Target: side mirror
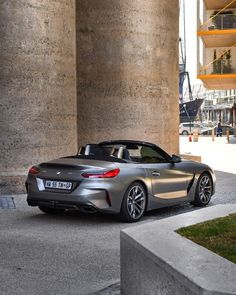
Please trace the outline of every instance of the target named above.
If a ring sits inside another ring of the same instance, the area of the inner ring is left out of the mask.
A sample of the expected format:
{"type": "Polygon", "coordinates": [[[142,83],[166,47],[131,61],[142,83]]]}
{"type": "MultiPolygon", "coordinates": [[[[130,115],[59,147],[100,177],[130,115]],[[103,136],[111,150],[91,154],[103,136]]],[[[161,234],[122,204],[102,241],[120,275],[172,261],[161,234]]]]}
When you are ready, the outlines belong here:
{"type": "Polygon", "coordinates": [[[181,162],[181,157],[178,156],[173,154],[171,160],[172,163],[177,163],[181,162]]]}

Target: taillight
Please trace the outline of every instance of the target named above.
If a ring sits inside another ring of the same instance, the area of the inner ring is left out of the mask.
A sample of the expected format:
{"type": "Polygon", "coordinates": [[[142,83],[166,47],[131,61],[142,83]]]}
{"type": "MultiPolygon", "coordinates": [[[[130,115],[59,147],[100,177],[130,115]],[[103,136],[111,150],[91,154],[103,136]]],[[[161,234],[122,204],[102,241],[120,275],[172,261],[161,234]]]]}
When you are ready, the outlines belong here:
{"type": "Polygon", "coordinates": [[[116,168],[118,169],[111,170],[103,173],[84,173],[81,175],[85,178],[113,178],[117,176],[119,174],[120,170],[120,169],[116,168]]]}
{"type": "Polygon", "coordinates": [[[32,174],[34,175],[39,173],[40,171],[40,169],[34,166],[33,166],[28,170],[30,171],[27,173],[32,174]]]}

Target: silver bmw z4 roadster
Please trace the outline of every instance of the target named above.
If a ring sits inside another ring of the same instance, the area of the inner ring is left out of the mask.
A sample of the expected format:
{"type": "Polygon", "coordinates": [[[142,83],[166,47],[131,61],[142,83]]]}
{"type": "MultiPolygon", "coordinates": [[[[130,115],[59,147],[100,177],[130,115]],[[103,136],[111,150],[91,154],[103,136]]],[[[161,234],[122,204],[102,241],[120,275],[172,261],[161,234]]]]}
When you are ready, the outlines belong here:
{"type": "Polygon", "coordinates": [[[206,206],[215,192],[215,175],[212,169],[207,165],[191,161],[182,160],[179,156],[173,155],[171,156],[159,147],[151,143],[127,140],[104,141],[98,144],[88,144],[80,149],[77,155],[64,157],[37,165],[30,168],[26,184],[28,206],[38,206],[41,211],[50,214],[61,213],[67,210],[76,210],[87,213],[100,212],[118,214],[122,221],[135,222],[141,219],[146,211],[178,204],[189,202],[197,206],[206,206]]]}

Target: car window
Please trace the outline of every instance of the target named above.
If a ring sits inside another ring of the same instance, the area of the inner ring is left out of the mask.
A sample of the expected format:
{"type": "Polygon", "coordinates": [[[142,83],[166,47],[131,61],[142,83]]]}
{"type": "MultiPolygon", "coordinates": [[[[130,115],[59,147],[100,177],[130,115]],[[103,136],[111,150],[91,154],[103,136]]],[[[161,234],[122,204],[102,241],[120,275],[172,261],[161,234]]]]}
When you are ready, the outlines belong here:
{"type": "Polygon", "coordinates": [[[128,150],[130,158],[133,161],[143,163],[164,163],[168,162],[159,152],[151,147],[147,146],[137,146],[137,148],[135,149],[129,148],[127,145],[126,149],[128,150]]]}
{"type": "Polygon", "coordinates": [[[182,125],[187,128],[191,128],[189,127],[193,128],[194,126],[193,122],[192,124],[189,123],[187,124],[182,125]]]}
{"type": "Polygon", "coordinates": [[[102,145],[103,150],[104,148],[112,152],[111,156],[116,157],[117,157],[117,152],[121,147],[123,148],[122,159],[128,160],[129,162],[144,163],[169,163],[171,158],[167,153],[160,148],[153,146],[131,143],[125,144],[127,143],[120,143],[116,144],[112,144],[102,145]]]}

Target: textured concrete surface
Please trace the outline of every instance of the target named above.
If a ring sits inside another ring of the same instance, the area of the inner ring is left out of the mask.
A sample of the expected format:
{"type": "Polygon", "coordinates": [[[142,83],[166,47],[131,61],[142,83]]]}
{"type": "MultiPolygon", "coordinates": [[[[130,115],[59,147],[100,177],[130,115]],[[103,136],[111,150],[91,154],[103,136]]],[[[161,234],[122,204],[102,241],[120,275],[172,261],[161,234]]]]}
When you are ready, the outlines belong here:
{"type": "MultiPolygon", "coordinates": [[[[120,229],[136,226],[119,222],[114,216],[98,215],[85,215],[72,213],[51,217],[41,213],[37,208],[28,207],[25,201],[26,195],[19,196],[13,195],[16,209],[0,209],[0,295],[9,294],[13,295],[66,294],[82,295],[95,293],[99,291],[98,295],[119,295],[119,285],[115,283],[120,279],[120,229]]],[[[209,205],[213,206],[217,204],[232,203],[236,204],[236,174],[217,172],[217,181],[216,194],[209,205]]],[[[160,209],[146,214],[141,222],[143,224],[150,221],[163,220],[167,217],[189,212],[199,211],[199,209],[187,204],[170,208],[160,209]]]]}
{"type": "Polygon", "coordinates": [[[107,287],[107,288],[101,290],[95,293],[92,294],[95,295],[120,295],[120,282],[117,282],[117,283],[107,287]]]}
{"type": "Polygon", "coordinates": [[[220,217],[226,216],[236,212],[236,204],[220,205],[201,209],[201,210],[142,225],[123,230],[121,233],[121,291],[122,295],[135,295],[174,294],[178,295],[203,294],[215,295],[226,294],[236,294],[236,265],[225,259],[181,236],[174,231],[177,229],[220,217]]]}
{"type": "Polygon", "coordinates": [[[77,88],[78,98],[78,145],[110,139],[134,139],[150,141],[160,145],[171,153],[178,153],[178,126],[179,122],[178,87],[178,17],[179,5],[178,0],[150,0],[146,1],[140,0],[101,0],[97,1],[89,0],[77,0],[77,74],[78,84],[77,88]]]}
{"type": "Polygon", "coordinates": [[[35,163],[76,152],[77,148],[77,139],[76,122],[77,118],[76,95],[75,26],[75,5],[74,0],[45,0],[41,1],[29,0],[25,1],[17,0],[12,1],[0,0],[0,112],[0,194],[15,191],[22,191],[25,172],[27,171],[28,167],[35,163]]]}

